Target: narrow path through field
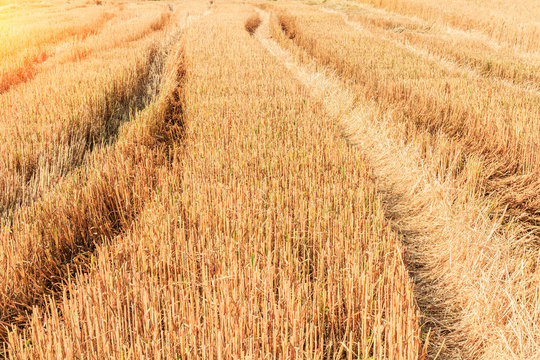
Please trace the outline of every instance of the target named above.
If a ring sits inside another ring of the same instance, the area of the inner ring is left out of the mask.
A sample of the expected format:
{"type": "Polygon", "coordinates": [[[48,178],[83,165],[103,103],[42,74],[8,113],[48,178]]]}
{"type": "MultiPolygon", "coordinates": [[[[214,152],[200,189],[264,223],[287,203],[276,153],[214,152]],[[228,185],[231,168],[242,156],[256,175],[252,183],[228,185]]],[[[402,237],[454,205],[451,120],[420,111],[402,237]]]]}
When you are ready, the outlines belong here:
{"type": "Polygon", "coordinates": [[[431,20],[419,15],[406,14],[375,6],[362,2],[346,0],[338,4],[345,4],[359,10],[368,11],[383,16],[388,16],[411,20],[418,23],[424,23],[437,26],[443,33],[450,35],[456,35],[476,40],[481,42],[493,50],[500,51],[510,49],[519,59],[528,60],[532,57],[538,60],[540,55],[539,50],[527,50],[522,48],[511,42],[506,41],[502,39],[496,39],[479,29],[470,28],[466,29],[454,26],[444,21],[439,22],[431,20]]]}
{"type": "Polygon", "coordinates": [[[420,148],[413,143],[406,144],[398,138],[397,131],[383,118],[388,115],[378,109],[375,104],[355,104],[353,95],[340,79],[330,71],[314,63],[300,62],[271,38],[268,13],[258,10],[263,20],[255,35],[264,47],[310,90],[313,97],[322,102],[329,116],[340,120],[344,135],[350,144],[359,148],[373,168],[387,214],[393,225],[403,236],[409,272],[415,283],[415,291],[418,303],[425,317],[424,328],[430,331],[431,355],[439,359],[479,359],[483,353],[485,345],[498,336],[505,342],[508,325],[505,320],[497,318],[498,313],[491,310],[509,305],[518,306],[512,294],[511,282],[504,280],[506,275],[492,272],[492,265],[505,260],[505,256],[495,244],[503,240],[496,236],[496,223],[483,216],[478,204],[467,204],[475,209],[456,207],[450,200],[454,189],[447,184],[442,184],[425,169],[420,148]]]}
{"type": "Polygon", "coordinates": [[[167,69],[169,58],[178,57],[179,42],[185,29],[200,18],[209,14],[210,9],[201,14],[186,15],[167,41],[161,54],[156,55],[157,67],[154,71],[155,79],[148,79],[147,86],[153,81],[156,87],[154,96],[145,106],[137,110],[116,141],[92,156],[83,177],[77,173],[67,180],[71,181],[27,208],[22,209],[19,222],[0,226],[0,240],[13,244],[18,244],[19,248],[9,250],[15,252],[25,252],[28,259],[23,265],[16,261],[23,258],[19,253],[5,257],[13,262],[5,265],[0,274],[0,283],[9,284],[0,293],[0,349],[0,360],[6,355],[5,344],[11,331],[16,328],[27,328],[32,311],[43,310],[47,299],[62,296],[64,283],[73,274],[86,272],[88,263],[92,262],[96,246],[103,243],[113,242],[128,231],[138,219],[158,185],[160,178],[172,161],[171,148],[182,140],[182,110],[176,101],[182,85],[183,63],[175,64],[179,68],[167,69]],[[29,217],[37,231],[33,232],[25,227],[29,217]],[[66,201],[62,196],[69,191],[71,198],[66,201]],[[26,243],[36,243],[35,248],[29,248],[26,243]],[[46,248],[54,242],[52,251],[46,248]],[[32,216],[34,210],[35,206],[37,215],[32,216]]]}
{"type": "MultiPolygon", "coordinates": [[[[9,185],[8,189],[0,197],[0,219],[9,221],[20,207],[27,206],[48,192],[57,182],[83,165],[95,148],[105,144],[111,144],[115,142],[121,125],[129,120],[130,115],[136,113],[144,108],[156,97],[161,77],[164,57],[162,53],[169,49],[177,36],[167,36],[164,32],[162,44],[154,43],[154,48],[149,50],[146,59],[147,66],[135,75],[137,80],[133,87],[127,87],[123,93],[109,93],[105,98],[109,108],[95,115],[94,119],[100,128],[99,132],[93,128],[81,126],[66,130],[70,134],[61,146],[57,145],[49,149],[45,148],[36,153],[35,163],[42,163],[30,168],[22,166],[12,171],[16,174],[16,180],[0,179],[0,183],[10,181],[18,185],[9,185]]],[[[165,28],[170,22],[171,11],[162,23],[154,29],[150,28],[139,34],[129,35],[124,39],[126,43],[135,42],[165,28]]],[[[181,22],[177,26],[182,29],[204,14],[187,14],[182,16],[181,22]]],[[[46,65],[53,68],[56,61],[53,57],[51,64],[46,65]]],[[[73,62],[79,62],[83,58],[72,58],[73,62]]],[[[116,81],[120,87],[124,80],[120,79],[116,81]]],[[[172,33],[181,30],[171,30],[172,33]]],[[[119,41],[115,46],[121,46],[119,41]]],[[[104,50],[110,50],[104,45],[104,50]]],[[[75,109],[81,105],[74,105],[75,109]]],[[[91,50],[85,56],[90,55],[91,50]]],[[[65,92],[63,97],[69,93],[65,92]]]]}
{"type": "Polygon", "coordinates": [[[482,72],[475,68],[466,64],[456,62],[430,51],[414,45],[405,39],[399,40],[380,34],[376,34],[364,26],[359,21],[350,20],[346,13],[328,8],[320,8],[325,12],[340,15],[345,23],[354,29],[372,37],[382,39],[391,43],[395,46],[410,52],[429,61],[443,66],[446,70],[459,73],[460,75],[467,76],[474,79],[486,78],[490,78],[503,85],[517,90],[540,96],[540,92],[536,84],[532,84],[516,83],[509,80],[494,76],[486,75],[482,74],[482,72]]]}

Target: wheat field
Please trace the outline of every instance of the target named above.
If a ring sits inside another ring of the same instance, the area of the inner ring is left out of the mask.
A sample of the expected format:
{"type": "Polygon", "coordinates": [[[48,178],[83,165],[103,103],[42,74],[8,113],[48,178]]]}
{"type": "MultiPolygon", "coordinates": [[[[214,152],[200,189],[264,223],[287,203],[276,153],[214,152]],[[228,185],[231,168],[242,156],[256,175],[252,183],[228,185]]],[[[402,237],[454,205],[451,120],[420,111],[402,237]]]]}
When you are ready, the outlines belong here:
{"type": "Polygon", "coordinates": [[[115,0],[0,0],[0,359],[269,359],[442,360],[540,359],[540,11],[535,1],[485,0],[277,0],[145,1],[115,0]]]}

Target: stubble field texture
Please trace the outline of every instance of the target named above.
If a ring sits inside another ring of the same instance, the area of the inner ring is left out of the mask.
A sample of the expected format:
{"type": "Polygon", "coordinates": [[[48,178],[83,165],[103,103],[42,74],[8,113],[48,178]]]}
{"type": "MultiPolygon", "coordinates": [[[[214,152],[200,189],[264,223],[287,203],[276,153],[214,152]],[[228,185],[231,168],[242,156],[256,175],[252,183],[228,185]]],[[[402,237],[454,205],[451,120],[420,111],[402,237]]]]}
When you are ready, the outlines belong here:
{"type": "Polygon", "coordinates": [[[443,360],[540,359],[540,6],[534,0],[344,0],[138,1],[120,0],[22,1],[0,0],[0,359],[280,359],[443,360]]]}

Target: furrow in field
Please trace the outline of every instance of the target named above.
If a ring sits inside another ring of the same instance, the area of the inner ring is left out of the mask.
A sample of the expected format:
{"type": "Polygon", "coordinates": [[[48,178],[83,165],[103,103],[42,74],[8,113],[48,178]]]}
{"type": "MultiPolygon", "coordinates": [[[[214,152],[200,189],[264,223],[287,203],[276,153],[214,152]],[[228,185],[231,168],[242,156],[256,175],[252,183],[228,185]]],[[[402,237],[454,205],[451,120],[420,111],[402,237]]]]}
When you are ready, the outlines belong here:
{"type": "Polygon", "coordinates": [[[444,5],[430,1],[393,1],[379,0],[375,2],[371,0],[351,1],[337,1],[340,7],[341,5],[359,7],[369,11],[374,11],[378,13],[410,18],[436,24],[447,28],[449,32],[479,39],[495,48],[505,47],[514,49],[518,52],[538,56],[538,35],[539,29],[538,4],[534,1],[523,1],[518,4],[510,1],[505,1],[494,3],[487,2],[453,1],[446,1],[444,5]]]}
{"type": "Polygon", "coordinates": [[[356,150],[341,138],[337,124],[323,112],[319,103],[312,101],[307,90],[244,29],[245,21],[253,12],[252,7],[225,2],[214,5],[210,16],[198,22],[185,33],[186,80],[184,90],[185,146],[159,195],[138,223],[112,247],[101,247],[93,271],[68,284],[69,293],[42,311],[34,314],[30,331],[12,333],[10,347],[19,359],[52,358],[56,352],[73,358],[226,359],[269,358],[281,359],[386,358],[415,360],[423,357],[417,313],[397,237],[385,222],[369,169],[356,150]]]}
{"type": "MultiPolygon", "coordinates": [[[[538,75],[539,67],[530,63],[531,59],[523,60],[508,56],[498,59],[497,52],[489,52],[482,50],[487,54],[476,54],[482,51],[476,49],[469,43],[460,43],[461,48],[455,49],[459,46],[451,42],[457,42],[455,38],[438,39],[434,36],[415,37],[412,30],[410,35],[406,28],[395,25],[394,30],[388,31],[371,27],[367,24],[362,24],[362,17],[357,15],[361,19],[355,21],[355,17],[345,12],[322,8],[324,12],[339,14],[347,25],[365,34],[377,39],[383,39],[390,42],[395,46],[411,52],[429,61],[436,62],[448,70],[472,78],[490,78],[503,85],[540,97],[540,89],[537,83],[540,79],[538,75]],[[467,51],[467,45],[474,49],[467,51]]],[[[420,35],[422,26],[426,28],[428,24],[420,24],[420,35]]]]}
{"type": "Polygon", "coordinates": [[[484,208],[475,201],[455,201],[458,191],[455,183],[438,180],[430,170],[432,166],[425,159],[423,145],[402,138],[403,128],[389,120],[393,115],[373,101],[356,102],[359,97],[332,70],[315,63],[309,55],[295,46],[281,30],[287,30],[274,19],[272,34],[288,51],[268,36],[268,20],[266,20],[257,36],[269,51],[286,65],[290,71],[310,89],[313,96],[323,103],[328,114],[342,123],[344,136],[364,154],[374,169],[380,191],[383,195],[385,207],[394,227],[402,233],[408,268],[416,283],[415,295],[426,319],[425,329],[431,328],[432,336],[430,353],[445,359],[476,359],[496,355],[505,358],[518,354],[523,358],[536,357],[535,335],[538,330],[535,313],[530,311],[530,298],[523,293],[535,280],[511,277],[514,272],[520,273],[525,265],[522,259],[512,255],[500,224],[489,219],[484,208]]]}
{"type": "Polygon", "coordinates": [[[374,99],[381,105],[392,109],[398,122],[407,124],[407,131],[413,135],[425,137],[426,157],[434,150],[440,153],[441,169],[439,176],[459,176],[469,161],[476,162],[479,174],[472,190],[488,200],[498,216],[504,214],[508,223],[515,222],[523,228],[522,233],[531,245],[536,242],[540,231],[540,169],[539,164],[540,144],[539,139],[540,125],[536,120],[540,113],[540,97],[505,85],[491,79],[467,77],[458,72],[449,70],[437,62],[430,61],[416,53],[402,48],[382,39],[371,37],[347,25],[338,14],[318,13],[307,8],[301,14],[297,11],[300,29],[293,29],[299,34],[289,34],[293,41],[320,62],[334,69],[351,82],[359,98],[374,99]],[[435,139],[441,134],[448,139],[444,144],[435,139]],[[346,44],[340,47],[339,42],[346,44]]]}
{"type": "Polygon", "coordinates": [[[0,137],[6,140],[3,145],[4,151],[0,159],[3,175],[0,181],[0,212],[6,219],[20,206],[29,203],[51,187],[61,178],[83,163],[87,154],[97,145],[114,141],[119,127],[131,114],[146,106],[154,97],[160,78],[162,62],[159,52],[176,28],[184,26],[195,17],[182,10],[172,14],[159,12],[150,15],[147,23],[119,37],[134,40],[117,47],[118,39],[102,39],[101,35],[91,41],[100,49],[98,55],[76,63],[57,65],[64,75],[60,76],[54,71],[42,73],[35,81],[0,96],[0,104],[5,104],[0,111],[2,133],[0,137]],[[51,86],[50,91],[42,91],[43,86],[51,86]],[[107,64],[107,71],[103,71],[103,64],[107,64]],[[48,107],[41,106],[45,102],[50,103],[48,107]],[[144,36],[139,40],[131,37],[144,36]],[[170,21],[174,22],[161,30],[170,21]]]}
{"type": "MultiPolygon", "coordinates": [[[[7,334],[15,328],[26,326],[32,309],[43,305],[48,296],[61,296],[60,290],[63,284],[75,270],[80,269],[90,260],[92,252],[97,245],[112,240],[129,229],[154,193],[160,178],[167,170],[174,156],[176,146],[181,139],[183,125],[181,103],[182,84],[184,71],[181,48],[178,44],[170,43],[163,52],[155,55],[163,61],[168,60],[164,67],[164,77],[156,76],[160,84],[158,94],[145,108],[135,113],[130,121],[120,127],[117,143],[95,149],[85,161],[85,165],[62,179],[55,189],[39,200],[18,210],[9,223],[4,224],[0,230],[0,252],[4,255],[0,263],[0,335],[5,342],[7,334]],[[171,46],[173,51],[168,55],[171,46]]],[[[158,68],[152,68],[153,73],[162,70],[158,68]]],[[[170,40],[178,40],[178,34],[170,40]]]]}
{"type": "Polygon", "coordinates": [[[3,132],[0,136],[5,142],[0,147],[4,149],[0,158],[2,177],[0,181],[0,211],[6,219],[20,206],[29,203],[54,184],[59,179],[84,162],[85,155],[91,152],[94,146],[114,139],[120,125],[136,110],[142,108],[151,95],[152,90],[148,85],[153,75],[150,70],[156,67],[158,50],[153,39],[148,39],[132,47],[116,50],[86,62],[63,66],[65,76],[54,78],[50,93],[39,90],[50,76],[40,77],[37,82],[1,97],[0,102],[7,105],[1,110],[3,117],[1,125],[3,132]],[[123,53],[128,54],[138,50],[138,56],[109,68],[108,74],[98,70],[102,64],[123,53]],[[73,76],[84,70],[86,70],[79,83],[73,82],[73,76]],[[33,99],[29,105],[20,104],[23,99],[33,99]],[[50,106],[42,107],[39,100],[49,102],[50,106]],[[81,88],[80,84],[88,85],[81,88]]]}

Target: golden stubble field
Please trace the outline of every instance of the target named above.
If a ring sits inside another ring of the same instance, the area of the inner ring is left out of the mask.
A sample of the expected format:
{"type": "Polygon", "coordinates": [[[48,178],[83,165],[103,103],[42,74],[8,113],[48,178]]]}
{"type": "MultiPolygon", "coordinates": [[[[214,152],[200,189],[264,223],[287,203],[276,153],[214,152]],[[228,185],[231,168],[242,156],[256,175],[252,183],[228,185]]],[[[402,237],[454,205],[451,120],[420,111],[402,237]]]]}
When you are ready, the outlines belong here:
{"type": "Polygon", "coordinates": [[[540,53],[538,49],[540,18],[535,2],[449,0],[443,4],[432,0],[224,1],[0,1],[0,359],[540,359],[540,53]]]}

